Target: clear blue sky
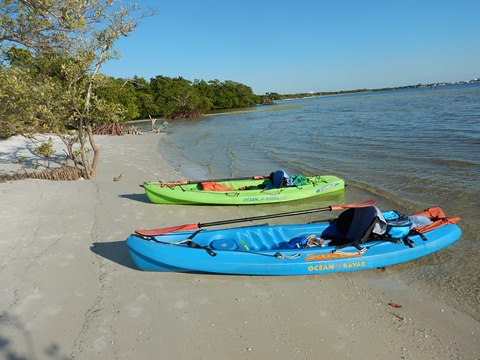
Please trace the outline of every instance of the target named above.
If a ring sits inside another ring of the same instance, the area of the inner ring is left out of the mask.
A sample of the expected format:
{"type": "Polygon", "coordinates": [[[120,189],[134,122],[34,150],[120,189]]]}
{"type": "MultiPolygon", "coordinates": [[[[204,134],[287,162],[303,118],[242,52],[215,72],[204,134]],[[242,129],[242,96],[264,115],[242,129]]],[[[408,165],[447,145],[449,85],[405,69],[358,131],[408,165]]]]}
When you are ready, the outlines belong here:
{"type": "Polygon", "coordinates": [[[155,76],[182,77],[189,80],[231,80],[250,86],[257,95],[267,92],[293,93],[389,87],[422,83],[449,82],[480,77],[480,0],[241,0],[136,0],[141,9],[155,8],[157,16],[143,19],[129,37],[122,39],[116,44],[122,59],[111,61],[102,68],[103,73],[110,76],[126,78],[137,75],[148,80],[155,76]]]}

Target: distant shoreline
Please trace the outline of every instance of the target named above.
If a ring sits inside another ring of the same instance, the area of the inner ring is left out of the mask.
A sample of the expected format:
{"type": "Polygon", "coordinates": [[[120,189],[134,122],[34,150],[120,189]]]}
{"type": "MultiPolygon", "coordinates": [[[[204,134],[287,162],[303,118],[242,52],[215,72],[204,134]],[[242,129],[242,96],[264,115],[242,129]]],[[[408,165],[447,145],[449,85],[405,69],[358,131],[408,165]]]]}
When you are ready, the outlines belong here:
{"type": "MultiPolygon", "coordinates": [[[[443,82],[427,84],[420,84],[386,88],[366,89],[346,90],[335,92],[326,92],[304,93],[280,95],[282,98],[277,101],[288,101],[300,99],[306,99],[323,97],[334,96],[348,95],[363,94],[371,92],[390,91],[406,90],[411,89],[433,88],[459,85],[480,84],[480,78],[470,80],[453,82],[443,82]]],[[[253,107],[230,109],[218,110],[218,112],[211,112],[203,114],[201,117],[209,117],[219,115],[231,115],[256,111],[258,111],[258,107],[263,107],[267,108],[271,106],[276,105],[275,101],[271,104],[258,104],[253,107]]],[[[146,123],[150,122],[150,119],[138,119],[127,121],[126,124],[133,124],[146,123]]],[[[158,117],[157,120],[169,120],[163,117],[158,117]]]]}
{"type": "Polygon", "coordinates": [[[276,94],[281,97],[281,100],[304,98],[327,96],[343,95],[350,94],[370,92],[385,91],[392,91],[408,89],[423,88],[431,88],[447,86],[474,84],[480,83],[480,78],[477,78],[469,80],[452,82],[441,82],[426,84],[409,85],[403,86],[382,88],[345,90],[329,92],[325,91],[319,92],[299,93],[295,94],[276,94]]]}

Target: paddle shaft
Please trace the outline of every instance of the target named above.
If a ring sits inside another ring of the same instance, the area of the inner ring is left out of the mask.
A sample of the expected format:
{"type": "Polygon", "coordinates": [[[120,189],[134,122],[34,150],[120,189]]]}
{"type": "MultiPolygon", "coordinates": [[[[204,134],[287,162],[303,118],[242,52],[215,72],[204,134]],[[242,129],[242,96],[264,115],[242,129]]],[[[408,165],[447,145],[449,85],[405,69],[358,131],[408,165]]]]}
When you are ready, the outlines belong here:
{"type": "Polygon", "coordinates": [[[376,202],[371,201],[367,201],[362,203],[348,205],[331,205],[326,207],[313,209],[301,210],[296,211],[273,214],[264,215],[234,219],[218,221],[214,222],[202,223],[197,224],[198,228],[222,225],[234,223],[238,223],[252,221],[261,220],[279,217],[283,217],[299,215],[312,213],[319,212],[337,210],[345,208],[356,207],[363,207],[370,206],[376,202]]]}
{"type": "Polygon", "coordinates": [[[256,180],[265,179],[269,177],[267,176],[262,175],[260,176],[255,176],[245,177],[233,178],[213,179],[199,180],[187,181],[169,182],[163,183],[159,183],[160,186],[170,186],[181,185],[192,184],[196,184],[204,182],[220,182],[227,181],[248,180],[256,180]]]}
{"type": "Polygon", "coordinates": [[[214,222],[193,224],[186,224],[175,226],[148,230],[140,229],[136,230],[137,234],[145,236],[156,236],[178,231],[196,230],[204,227],[228,224],[238,223],[280,217],[292,216],[324,211],[333,211],[351,208],[360,208],[374,205],[376,201],[370,200],[359,203],[357,203],[338,205],[331,205],[326,207],[306,210],[301,210],[289,212],[273,214],[242,218],[218,221],[214,222]]]}

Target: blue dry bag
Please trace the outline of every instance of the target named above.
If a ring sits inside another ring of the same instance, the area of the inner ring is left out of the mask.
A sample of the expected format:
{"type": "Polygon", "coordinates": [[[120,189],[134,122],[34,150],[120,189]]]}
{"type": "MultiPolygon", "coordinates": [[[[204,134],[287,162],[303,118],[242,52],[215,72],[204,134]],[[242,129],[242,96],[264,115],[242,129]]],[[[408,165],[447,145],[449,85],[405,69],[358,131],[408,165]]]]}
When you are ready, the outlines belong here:
{"type": "Polygon", "coordinates": [[[387,223],[387,228],[386,232],[383,236],[387,238],[396,239],[404,239],[410,232],[412,225],[411,221],[410,221],[409,217],[399,212],[394,210],[382,212],[382,214],[387,223]]]}

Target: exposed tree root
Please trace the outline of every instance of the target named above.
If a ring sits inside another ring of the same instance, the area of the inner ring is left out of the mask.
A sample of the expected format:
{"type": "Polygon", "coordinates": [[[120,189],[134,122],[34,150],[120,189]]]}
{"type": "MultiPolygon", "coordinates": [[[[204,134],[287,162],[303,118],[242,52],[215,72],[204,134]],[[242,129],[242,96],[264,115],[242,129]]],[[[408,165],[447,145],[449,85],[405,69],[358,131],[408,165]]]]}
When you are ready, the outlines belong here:
{"type": "Polygon", "coordinates": [[[84,171],[86,170],[72,167],[62,167],[64,168],[51,169],[47,169],[43,171],[37,172],[20,172],[13,175],[7,174],[0,175],[0,182],[15,180],[32,179],[39,179],[59,181],[65,181],[78,180],[82,178],[86,178],[84,171]]]}
{"type": "Polygon", "coordinates": [[[125,131],[124,130],[124,125],[120,123],[108,123],[110,124],[105,124],[97,126],[93,129],[93,134],[96,135],[114,135],[119,136],[124,135],[125,131]]]}

